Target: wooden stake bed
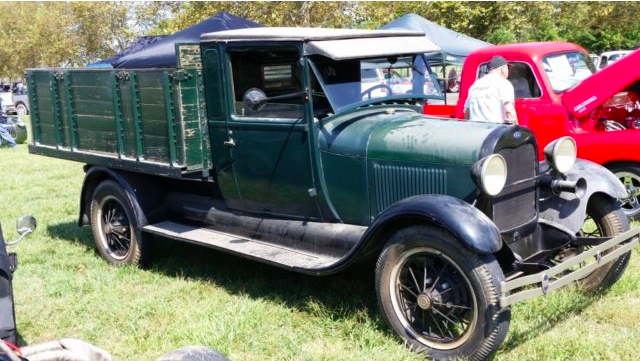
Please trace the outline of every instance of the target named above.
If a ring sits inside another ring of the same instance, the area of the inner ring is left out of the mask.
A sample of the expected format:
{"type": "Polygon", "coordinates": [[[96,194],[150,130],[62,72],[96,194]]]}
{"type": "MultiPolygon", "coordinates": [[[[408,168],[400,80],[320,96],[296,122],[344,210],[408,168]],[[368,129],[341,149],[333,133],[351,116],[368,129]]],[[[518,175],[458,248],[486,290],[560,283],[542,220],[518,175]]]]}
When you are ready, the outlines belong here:
{"type": "Polygon", "coordinates": [[[31,153],[140,172],[144,172],[174,177],[186,175],[207,177],[211,164],[211,155],[208,141],[201,69],[155,69],[133,70],[101,69],[40,69],[27,71],[27,77],[32,114],[32,143],[29,149],[31,153]]]}

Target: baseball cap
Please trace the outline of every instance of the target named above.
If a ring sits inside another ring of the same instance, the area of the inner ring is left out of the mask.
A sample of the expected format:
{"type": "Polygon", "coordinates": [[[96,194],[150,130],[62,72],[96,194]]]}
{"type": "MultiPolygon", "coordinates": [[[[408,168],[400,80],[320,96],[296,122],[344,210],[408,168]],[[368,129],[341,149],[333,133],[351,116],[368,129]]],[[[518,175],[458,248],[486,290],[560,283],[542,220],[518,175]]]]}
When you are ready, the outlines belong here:
{"type": "Polygon", "coordinates": [[[493,56],[490,61],[488,65],[488,70],[491,70],[499,68],[508,64],[505,58],[501,56],[493,56]]]}

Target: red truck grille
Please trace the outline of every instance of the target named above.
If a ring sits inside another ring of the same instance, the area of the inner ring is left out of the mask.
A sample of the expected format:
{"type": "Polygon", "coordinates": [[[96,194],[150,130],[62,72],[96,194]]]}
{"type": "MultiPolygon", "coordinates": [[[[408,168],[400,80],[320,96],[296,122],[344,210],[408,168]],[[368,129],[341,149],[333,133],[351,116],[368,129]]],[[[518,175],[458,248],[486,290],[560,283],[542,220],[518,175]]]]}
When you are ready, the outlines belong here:
{"type": "Polygon", "coordinates": [[[507,164],[508,174],[505,189],[497,196],[493,199],[493,219],[495,223],[502,232],[509,231],[523,225],[527,224],[536,219],[538,214],[537,207],[536,175],[537,163],[536,151],[534,145],[530,143],[526,143],[516,148],[504,148],[497,152],[505,158],[507,164]]]}

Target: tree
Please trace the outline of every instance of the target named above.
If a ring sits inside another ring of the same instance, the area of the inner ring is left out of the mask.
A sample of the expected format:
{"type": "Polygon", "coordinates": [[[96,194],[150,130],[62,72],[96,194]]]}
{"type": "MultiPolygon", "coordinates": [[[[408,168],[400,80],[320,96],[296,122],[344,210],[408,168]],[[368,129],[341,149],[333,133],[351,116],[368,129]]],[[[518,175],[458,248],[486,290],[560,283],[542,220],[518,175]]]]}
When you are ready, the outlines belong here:
{"type": "Polygon", "coordinates": [[[236,2],[222,1],[220,2],[199,2],[185,3],[176,13],[175,17],[165,25],[174,32],[181,30],[220,12],[227,12],[256,22],[266,26],[302,26],[325,27],[355,27],[354,11],[356,4],[352,2],[316,2],[312,1],[282,2],[259,1],[255,2],[236,2]]]}
{"type": "MultiPolygon", "coordinates": [[[[109,57],[126,47],[131,39],[146,29],[140,25],[139,15],[154,3],[87,2],[0,2],[0,10],[7,21],[0,22],[0,76],[15,78],[21,77],[25,68],[36,67],[83,66],[89,62],[104,57],[109,57]]],[[[148,27],[156,26],[147,20],[148,27]]]]}

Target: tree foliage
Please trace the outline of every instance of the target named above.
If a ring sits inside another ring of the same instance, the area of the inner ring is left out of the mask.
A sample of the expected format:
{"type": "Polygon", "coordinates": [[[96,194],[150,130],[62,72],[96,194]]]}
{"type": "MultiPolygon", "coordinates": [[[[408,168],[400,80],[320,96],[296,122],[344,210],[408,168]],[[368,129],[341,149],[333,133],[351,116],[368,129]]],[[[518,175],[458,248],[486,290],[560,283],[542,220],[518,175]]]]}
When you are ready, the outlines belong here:
{"type": "Polygon", "coordinates": [[[66,3],[50,2],[25,2],[17,3],[1,2],[0,11],[6,21],[0,22],[0,74],[9,77],[19,77],[25,68],[42,66],[83,65],[88,61],[121,49],[129,41],[130,33],[127,29],[127,7],[118,3],[102,3],[98,6],[89,2],[66,3]]]}
{"type": "Polygon", "coordinates": [[[126,47],[132,38],[149,29],[153,28],[157,25],[150,20],[158,15],[145,15],[143,10],[148,10],[152,3],[94,2],[0,2],[0,12],[5,20],[0,23],[0,77],[20,78],[25,68],[35,67],[82,66],[95,59],[111,56],[126,47]]]}
{"type": "Polygon", "coordinates": [[[257,22],[266,26],[302,26],[325,27],[352,27],[356,25],[356,20],[353,10],[356,4],[349,2],[319,2],[309,1],[297,2],[293,1],[287,2],[254,1],[248,2],[222,2],[197,2],[185,3],[176,14],[175,18],[171,22],[172,31],[178,30],[196,23],[218,13],[224,11],[257,22]]]}
{"type": "Polygon", "coordinates": [[[593,52],[632,48],[640,43],[640,23],[636,20],[640,9],[640,2],[565,2],[561,1],[541,2],[448,1],[396,2],[319,2],[307,1],[275,2],[264,1],[246,2],[231,1],[211,2],[188,2],[170,1],[129,3],[120,2],[0,2],[0,9],[6,21],[0,22],[0,76],[18,77],[27,67],[71,65],[81,66],[98,58],[108,57],[121,50],[137,35],[171,34],[223,11],[269,26],[301,26],[373,29],[407,13],[416,13],[436,23],[479,39],[494,43],[564,40],[578,43],[593,52]]]}

